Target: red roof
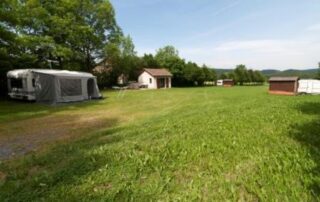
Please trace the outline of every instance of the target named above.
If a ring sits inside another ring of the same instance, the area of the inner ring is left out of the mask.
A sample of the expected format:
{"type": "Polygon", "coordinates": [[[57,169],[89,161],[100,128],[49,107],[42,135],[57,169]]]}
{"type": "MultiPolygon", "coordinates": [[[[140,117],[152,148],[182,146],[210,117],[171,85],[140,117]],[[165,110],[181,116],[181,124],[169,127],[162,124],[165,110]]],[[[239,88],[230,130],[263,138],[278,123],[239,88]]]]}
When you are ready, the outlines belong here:
{"type": "Polygon", "coordinates": [[[152,76],[157,77],[162,76],[166,76],[171,77],[172,75],[168,70],[163,68],[161,69],[157,69],[145,68],[144,71],[145,71],[151,75],[152,76]]]}

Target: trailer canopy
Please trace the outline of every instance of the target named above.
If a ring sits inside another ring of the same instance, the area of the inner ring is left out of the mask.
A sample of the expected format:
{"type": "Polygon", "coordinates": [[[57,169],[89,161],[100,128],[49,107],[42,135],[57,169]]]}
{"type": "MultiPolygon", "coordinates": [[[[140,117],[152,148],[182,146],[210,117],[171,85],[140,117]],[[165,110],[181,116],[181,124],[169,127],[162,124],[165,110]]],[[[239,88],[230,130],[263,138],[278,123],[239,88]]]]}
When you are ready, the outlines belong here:
{"type": "Polygon", "coordinates": [[[25,87],[28,91],[33,90],[35,95],[35,100],[38,102],[45,102],[56,103],[65,102],[80,101],[89,99],[100,98],[101,96],[99,89],[97,85],[96,77],[89,73],[72,71],[64,70],[52,70],[30,69],[23,70],[14,70],[7,73],[8,79],[13,79],[22,78],[26,80],[30,79],[33,87],[25,87]]]}

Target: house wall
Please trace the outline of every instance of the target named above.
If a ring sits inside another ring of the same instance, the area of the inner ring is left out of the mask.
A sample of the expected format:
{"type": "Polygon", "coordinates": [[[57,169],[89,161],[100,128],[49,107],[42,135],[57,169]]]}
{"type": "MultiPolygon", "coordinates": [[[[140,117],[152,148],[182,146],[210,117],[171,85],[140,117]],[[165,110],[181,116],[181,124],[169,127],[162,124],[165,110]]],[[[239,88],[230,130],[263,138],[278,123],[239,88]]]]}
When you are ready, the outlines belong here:
{"type": "Polygon", "coordinates": [[[157,82],[155,78],[148,73],[146,72],[144,72],[139,76],[138,81],[140,84],[147,85],[149,89],[156,89],[157,87],[157,82]],[[150,80],[151,78],[151,82],[150,84],[150,80]]]}
{"type": "Polygon", "coordinates": [[[234,85],[234,81],[223,81],[223,86],[233,86],[234,85]]]}
{"type": "Polygon", "coordinates": [[[295,93],[297,90],[297,82],[293,81],[270,81],[269,90],[270,91],[277,91],[290,92],[295,93]]]}

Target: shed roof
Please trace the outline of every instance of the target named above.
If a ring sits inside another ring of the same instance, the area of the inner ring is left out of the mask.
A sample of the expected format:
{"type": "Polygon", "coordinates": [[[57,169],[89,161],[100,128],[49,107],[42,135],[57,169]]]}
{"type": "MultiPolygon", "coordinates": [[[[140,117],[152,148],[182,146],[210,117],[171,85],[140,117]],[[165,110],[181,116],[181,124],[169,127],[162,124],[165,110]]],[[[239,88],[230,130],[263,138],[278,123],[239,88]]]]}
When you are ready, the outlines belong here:
{"type": "Polygon", "coordinates": [[[154,77],[161,76],[172,76],[172,75],[168,70],[163,68],[161,69],[154,69],[150,68],[146,68],[143,70],[147,72],[152,76],[156,76],[154,77]]]}
{"type": "Polygon", "coordinates": [[[233,79],[223,79],[223,81],[233,81],[233,79]]]}
{"type": "Polygon", "coordinates": [[[299,79],[299,77],[272,77],[268,80],[271,81],[298,81],[299,79]]]}

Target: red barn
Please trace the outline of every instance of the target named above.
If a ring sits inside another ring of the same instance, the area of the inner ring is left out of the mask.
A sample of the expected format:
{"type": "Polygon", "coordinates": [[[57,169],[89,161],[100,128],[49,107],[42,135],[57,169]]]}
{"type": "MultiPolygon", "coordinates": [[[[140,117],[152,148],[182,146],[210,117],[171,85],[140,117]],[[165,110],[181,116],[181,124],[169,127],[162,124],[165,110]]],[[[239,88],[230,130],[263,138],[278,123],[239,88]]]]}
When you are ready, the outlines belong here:
{"type": "Polygon", "coordinates": [[[269,80],[269,93],[272,94],[293,95],[296,95],[298,87],[298,83],[299,77],[271,77],[269,80]]]}

